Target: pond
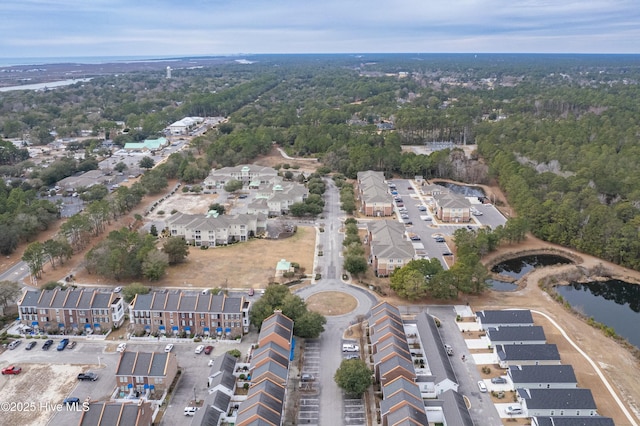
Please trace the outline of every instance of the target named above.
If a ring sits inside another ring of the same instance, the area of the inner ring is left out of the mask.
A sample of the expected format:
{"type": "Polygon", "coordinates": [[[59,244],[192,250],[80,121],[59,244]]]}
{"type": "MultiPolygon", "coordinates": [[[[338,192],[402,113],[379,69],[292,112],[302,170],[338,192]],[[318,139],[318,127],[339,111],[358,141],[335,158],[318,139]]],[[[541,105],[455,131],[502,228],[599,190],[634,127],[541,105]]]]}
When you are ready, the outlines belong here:
{"type": "Polygon", "coordinates": [[[513,282],[508,282],[494,279],[490,279],[486,281],[486,282],[490,289],[496,291],[514,291],[518,289],[518,285],[513,282]]]}
{"type": "Polygon", "coordinates": [[[583,283],[574,283],[564,286],[556,286],[556,290],[573,308],[596,321],[614,329],[617,334],[625,338],[632,344],[640,348],[640,330],[638,326],[640,322],[640,285],[633,284],[617,280],[608,280],[610,281],[583,283]]]}
{"type": "Polygon", "coordinates": [[[467,197],[484,197],[485,194],[482,188],[474,186],[459,185],[457,184],[446,182],[434,182],[438,185],[443,186],[455,193],[463,195],[467,197]]]}
{"type": "Polygon", "coordinates": [[[515,279],[519,279],[532,270],[537,267],[551,266],[559,264],[569,264],[573,263],[570,259],[556,255],[529,255],[508,260],[500,263],[493,267],[490,271],[515,279]]]}

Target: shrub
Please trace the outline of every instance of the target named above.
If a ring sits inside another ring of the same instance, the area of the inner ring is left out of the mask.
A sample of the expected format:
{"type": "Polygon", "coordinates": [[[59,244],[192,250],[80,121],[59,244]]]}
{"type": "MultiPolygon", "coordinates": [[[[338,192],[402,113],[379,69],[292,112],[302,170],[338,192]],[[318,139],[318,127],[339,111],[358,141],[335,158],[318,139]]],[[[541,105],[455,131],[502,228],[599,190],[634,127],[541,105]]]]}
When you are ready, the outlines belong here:
{"type": "Polygon", "coordinates": [[[160,210],[156,213],[159,215],[164,215],[165,213],[165,211],[161,210],[160,210]]]}

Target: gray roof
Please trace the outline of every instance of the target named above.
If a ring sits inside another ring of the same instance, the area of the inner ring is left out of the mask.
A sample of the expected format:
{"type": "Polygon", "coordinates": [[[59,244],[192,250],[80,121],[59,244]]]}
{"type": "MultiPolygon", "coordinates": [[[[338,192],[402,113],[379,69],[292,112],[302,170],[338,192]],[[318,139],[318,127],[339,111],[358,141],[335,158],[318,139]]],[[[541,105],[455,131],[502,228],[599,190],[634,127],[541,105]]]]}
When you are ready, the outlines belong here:
{"type": "Polygon", "coordinates": [[[257,356],[263,352],[268,351],[272,351],[276,352],[282,356],[286,357],[290,357],[290,350],[281,346],[273,341],[269,341],[259,347],[253,351],[253,357],[257,356]]]}
{"type": "Polygon", "coordinates": [[[414,367],[412,362],[400,356],[395,356],[383,362],[379,365],[379,379],[382,380],[388,374],[398,369],[402,369],[407,371],[411,377],[415,380],[416,375],[414,367]]]}
{"type": "Polygon", "coordinates": [[[571,388],[569,389],[517,389],[518,394],[526,400],[526,405],[528,409],[542,409],[565,410],[569,409],[596,410],[596,404],[590,389],[571,388]]]}
{"type": "Polygon", "coordinates": [[[415,383],[403,377],[399,377],[385,384],[382,388],[383,398],[386,399],[397,393],[402,392],[407,393],[411,397],[416,400],[422,400],[422,396],[418,387],[415,383]]]}
{"type": "Polygon", "coordinates": [[[503,326],[505,327],[493,328],[489,328],[487,331],[488,338],[493,342],[527,341],[546,341],[544,330],[542,326],[515,327],[503,326]]]}
{"type": "Polygon", "coordinates": [[[137,420],[139,411],[148,410],[152,410],[150,405],[147,401],[140,406],[135,402],[128,403],[110,402],[92,402],[88,411],[83,412],[81,417],[80,426],[135,426],[139,424],[137,420]]]}
{"type": "Polygon", "coordinates": [[[288,368],[289,364],[289,354],[284,355],[279,352],[272,349],[270,349],[253,355],[251,362],[252,365],[256,365],[265,360],[272,360],[283,366],[288,368]]]}
{"type": "Polygon", "coordinates": [[[208,405],[209,396],[206,396],[204,402],[205,405],[203,409],[197,410],[195,414],[191,423],[192,425],[207,426],[219,426],[221,417],[223,413],[216,408],[209,404],[208,405]]]}
{"type": "Polygon", "coordinates": [[[384,348],[373,355],[373,364],[375,365],[379,363],[384,359],[391,355],[400,356],[405,358],[411,361],[411,356],[408,350],[408,345],[406,348],[402,347],[399,347],[395,345],[389,345],[384,348]]]}
{"type": "Polygon", "coordinates": [[[450,358],[446,353],[443,342],[434,318],[425,311],[417,316],[417,325],[419,337],[425,352],[431,374],[436,378],[438,382],[448,379],[457,384],[458,380],[451,364],[450,358]]]}
{"type": "Polygon", "coordinates": [[[116,376],[137,376],[162,377],[166,375],[165,371],[168,359],[171,354],[163,352],[154,352],[150,353],[142,352],[126,351],[122,353],[116,372],[116,376]]]}
{"type": "Polygon", "coordinates": [[[268,361],[263,364],[251,369],[251,379],[252,383],[258,382],[265,377],[269,377],[273,380],[281,379],[281,383],[286,383],[288,375],[288,366],[284,366],[274,361],[268,361]]]}
{"type": "Polygon", "coordinates": [[[535,417],[536,425],[539,426],[615,426],[614,420],[608,417],[592,416],[594,417],[535,417]]]}
{"type": "Polygon", "coordinates": [[[475,313],[482,324],[508,324],[533,325],[533,318],[531,312],[528,310],[486,310],[475,313]]]}
{"type": "Polygon", "coordinates": [[[433,197],[439,207],[446,208],[470,208],[470,203],[463,195],[451,192],[449,193],[445,193],[433,194],[433,197]]]}
{"type": "Polygon", "coordinates": [[[261,327],[261,329],[268,328],[275,324],[281,325],[284,328],[289,330],[293,333],[293,327],[294,325],[292,320],[286,316],[279,312],[276,312],[263,320],[261,327]]]}
{"type": "Polygon", "coordinates": [[[224,386],[227,390],[233,391],[235,387],[235,383],[236,379],[232,373],[225,371],[218,371],[209,377],[209,388],[214,388],[219,385],[224,386]]]}
{"type": "Polygon", "coordinates": [[[381,320],[376,324],[370,327],[371,333],[373,335],[379,336],[389,331],[398,336],[406,338],[406,334],[402,325],[390,318],[386,318],[381,320]]]}
{"type": "Polygon", "coordinates": [[[533,365],[531,366],[510,366],[508,373],[512,380],[515,384],[522,383],[569,383],[573,384],[577,382],[573,367],[570,365],[533,365]]]}
{"type": "Polygon", "coordinates": [[[459,393],[449,389],[439,396],[443,402],[443,410],[446,421],[446,424],[450,424],[458,426],[474,426],[474,423],[471,417],[463,396],[459,393]]]}
{"type": "Polygon", "coordinates": [[[250,392],[252,395],[259,392],[263,392],[270,395],[274,398],[279,401],[284,401],[285,395],[285,388],[271,381],[265,380],[251,387],[250,392]]]}
{"type": "Polygon", "coordinates": [[[505,361],[545,361],[560,361],[560,356],[556,344],[508,344],[504,345],[496,345],[496,351],[499,359],[505,361]]]}
{"type": "Polygon", "coordinates": [[[283,406],[281,400],[280,402],[264,392],[259,392],[248,396],[246,400],[241,403],[238,412],[235,424],[238,426],[249,425],[271,425],[280,426],[282,419],[282,414],[283,406]],[[254,417],[258,417],[261,421],[248,421],[254,417]]]}
{"type": "Polygon", "coordinates": [[[369,322],[374,323],[381,318],[388,316],[397,320],[401,321],[401,315],[399,309],[387,302],[382,302],[370,309],[370,317],[369,322]]]}
{"type": "Polygon", "coordinates": [[[411,405],[407,404],[389,413],[385,416],[386,424],[389,426],[407,426],[416,425],[420,426],[429,425],[425,410],[417,409],[411,405]]]}
{"type": "Polygon", "coordinates": [[[388,337],[383,340],[372,340],[374,347],[374,353],[381,351],[386,347],[390,345],[393,345],[409,349],[408,348],[408,344],[403,336],[398,336],[391,334],[387,334],[388,337]]]}
{"type": "Polygon", "coordinates": [[[68,309],[80,309],[84,310],[95,309],[106,309],[110,307],[111,301],[114,296],[114,292],[101,292],[94,289],[63,289],[56,287],[55,289],[39,291],[35,290],[28,290],[24,292],[18,306],[41,308],[68,309]]]}
{"type": "Polygon", "coordinates": [[[237,359],[228,353],[224,353],[224,354],[216,358],[215,359],[211,369],[212,373],[220,371],[225,371],[233,373],[236,365],[237,359]]]}
{"type": "Polygon", "coordinates": [[[215,295],[209,293],[205,294],[191,295],[181,291],[173,291],[171,292],[151,292],[147,294],[137,294],[131,304],[131,308],[136,311],[188,312],[205,313],[241,313],[244,302],[244,297],[227,297],[225,294],[215,295]]]}

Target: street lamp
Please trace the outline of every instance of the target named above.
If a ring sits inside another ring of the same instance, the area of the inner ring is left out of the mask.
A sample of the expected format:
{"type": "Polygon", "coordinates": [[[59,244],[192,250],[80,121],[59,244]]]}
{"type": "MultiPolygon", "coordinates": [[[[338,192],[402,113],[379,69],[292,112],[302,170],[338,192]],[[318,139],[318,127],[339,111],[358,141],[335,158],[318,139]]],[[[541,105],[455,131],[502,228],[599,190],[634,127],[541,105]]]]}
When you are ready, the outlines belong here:
{"type": "Polygon", "coordinates": [[[98,356],[99,366],[100,368],[101,366],[101,360],[100,356],[98,356]]]}

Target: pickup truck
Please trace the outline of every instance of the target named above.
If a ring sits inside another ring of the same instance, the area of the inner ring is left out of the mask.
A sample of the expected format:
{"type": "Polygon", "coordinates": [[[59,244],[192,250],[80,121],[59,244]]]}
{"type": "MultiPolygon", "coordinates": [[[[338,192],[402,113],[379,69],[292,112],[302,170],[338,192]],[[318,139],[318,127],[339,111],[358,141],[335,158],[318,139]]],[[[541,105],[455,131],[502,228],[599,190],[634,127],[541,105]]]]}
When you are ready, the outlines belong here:
{"type": "Polygon", "coordinates": [[[433,218],[429,215],[420,215],[420,219],[424,221],[431,221],[432,219],[433,218]]]}

